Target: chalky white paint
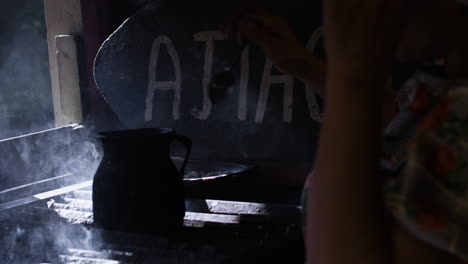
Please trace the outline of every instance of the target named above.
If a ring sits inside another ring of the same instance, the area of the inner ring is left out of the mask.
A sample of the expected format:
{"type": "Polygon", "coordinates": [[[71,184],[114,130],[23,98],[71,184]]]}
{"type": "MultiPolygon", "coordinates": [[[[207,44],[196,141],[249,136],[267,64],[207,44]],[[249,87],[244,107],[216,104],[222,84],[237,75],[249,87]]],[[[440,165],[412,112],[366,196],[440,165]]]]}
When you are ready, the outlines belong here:
{"type": "MultiPolygon", "coordinates": [[[[167,36],[161,35],[154,40],[151,52],[149,68],[149,77],[145,113],[145,121],[152,121],[154,108],[154,103],[157,90],[174,90],[173,115],[174,120],[180,119],[180,107],[182,83],[182,74],[180,60],[177,52],[172,42],[167,36]],[[161,48],[164,44],[171,58],[175,72],[175,81],[157,81],[158,60],[161,48]]],[[[273,84],[284,84],[283,107],[283,121],[288,123],[292,122],[293,106],[294,100],[293,96],[294,82],[293,76],[289,75],[271,75],[273,67],[271,60],[266,59],[260,87],[260,92],[255,117],[255,123],[262,123],[267,109],[270,90],[273,84]]],[[[202,31],[193,35],[195,41],[202,41],[206,43],[205,50],[202,85],[203,99],[201,110],[195,109],[192,113],[197,119],[204,120],[208,119],[211,114],[212,105],[209,96],[209,86],[212,76],[215,41],[227,40],[227,35],[220,31],[202,31]]],[[[247,120],[248,107],[247,102],[250,69],[249,60],[249,47],[242,50],[239,88],[238,111],[237,116],[239,120],[243,121],[247,120]]],[[[319,107],[315,93],[311,84],[306,84],[306,97],[308,105],[310,117],[319,123],[322,119],[322,114],[319,107]]],[[[311,36],[306,46],[307,50],[313,53],[323,35],[323,30],[320,26],[311,36]]]]}
{"type": "Polygon", "coordinates": [[[272,84],[284,84],[283,109],[283,120],[289,124],[292,120],[293,91],[294,82],[294,78],[290,75],[272,75],[271,72],[273,68],[272,60],[266,59],[260,89],[260,93],[256,112],[255,123],[261,123],[263,122],[266,109],[268,101],[270,90],[272,84]]]}
{"type": "MultiPolygon", "coordinates": [[[[321,122],[322,120],[322,113],[318,104],[315,92],[314,93],[314,88],[312,84],[305,84],[306,88],[306,96],[308,104],[309,112],[310,116],[314,121],[321,122]]],[[[306,49],[312,53],[314,53],[315,49],[323,35],[323,28],[319,27],[312,35],[309,40],[306,46],[306,49]]]]}
{"type": "Polygon", "coordinates": [[[203,91],[203,99],[202,110],[197,113],[194,113],[195,117],[199,119],[204,120],[208,119],[211,113],[211,109],[212,105],[209,96],[209,85],[211,81],[212,76],[212,72],[214,51],[214,41],[218,41],[227,39],[226,34],[221,31],[202,31],[194,35],[194,41],[203,41],[206,43],[205,50],[205,57],[203,75],[202,83],[203,91]]]}
{"type": "Polygon", "coordinates": [[[239,92],[238,119],[244,121],[247,119],[247,91],[249,79],[249,73],[250,69],[249,64],[249,47],[247,47],[243,50],[241,60],[241,70],[239,88],[239,92]]]}
{"type": "Polygon", "coordinates": [[[148,87],[145,108],[145,121],[152,121],[153,117],[155,94],[157,90],[161,90],[165,91],[170,90],[174,90],[173,113],[173,119],[177,121],[180,117],[180,108],[182,81],[182,74],[180,60],[176,50],[172,42],[167,36],[161,35],[155,39],[153,43],[150,58],[148,87]],[[174,65],[175,81],[157,81],[158,58],[163,44],[166,48],[174,65]]]}

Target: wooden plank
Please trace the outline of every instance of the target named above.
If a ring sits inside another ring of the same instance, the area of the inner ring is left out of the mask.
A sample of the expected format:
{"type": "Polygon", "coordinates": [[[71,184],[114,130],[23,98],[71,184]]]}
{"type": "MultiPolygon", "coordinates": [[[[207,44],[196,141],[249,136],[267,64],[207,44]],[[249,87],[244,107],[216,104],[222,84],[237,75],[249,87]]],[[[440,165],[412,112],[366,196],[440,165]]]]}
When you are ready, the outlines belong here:
{"type": "Polygon", "coordinates": [[[79,263],[98,264],[118,264],[123,262],[113,260],[103,259],[94,258],[80,257],[74,256],[60,255],[60,258],[63,263],[79,263]]]}
{"type": "Polygon", "coordinates": [[[78,128],[78,124],[68,124],[68,125],[60,127],[58,127],[41,131],[27,134],[15,137],[0,140],[0,144],[1,143],[7,142],[19,139],[25,139],[32,136],[43,134],[49,132],[55,132],[64,129],[69,128],[73,129],[78,128]]]}
{"type": "Polygon", "coordinates": [[[186,212],[185,216],[184,221],[193,222],[213,223],[224,224],[239,224],[240,222],[240,216],[233,215],[211,214],[200,213],[190,212],[186,212]]]}
{"type": "Polygon", "coordinates": [[[42,200],[56,196],[70,192],[76,190],[92,186],[93,182],[94,181],[87,181],[82,183],[69,186],[55,190],[39,194],[33,196],[41,200],[42,200]]]}
{"type": "MultiPolygon", "coordinates": [[[[92,211],[93,209],[93,204],[92,200],[89,200],[77,199],[65,197],[64,199],[65,205],[70,207],[82,209],[80,210],[88,210],[92,211]]],[[[56,207],[58,204],[59,203],[55,203],[56,207]]]]}
{"type": "Polygon", "coordinates": [[[80,190],[82,189],[78,190],[77,190],[69,194],[69,197],[72,198],[86,200],[92,200],[92,191],[84,190],[80,190]]]}
{"type": "Polygon", "coordinates": [[[71,176],[71,174],[66,174],[64,175],[55,177],[43,180],[37,181],[32,183],[26,184],[12,188],[7,189],[2,191],[0,191],[0,196],[8,193],[22,189],[36,185],[44,183],[49,182],[67,177],[71,176]]]}
{"type": "Polygon", "coordinates": [[[78,60],[78,48],[76,42],[77,36],[71,35],[59,35],[55,37],[57,50],[56,54],[57,58],[60,98],[60,107],[62,114],[61,122],[65,124],[74,123],[81,123],[83,120],[83,115],[81,98],[80,82],[78,60]]]}
{"type": "MultiPolygon", "coordinates": [[[[273,216],[290,217],[300,217],[302,208],[299,206],[275,204],[255,203],[230,201],[212,200],[194,200],[190,199],[186,201],[186,207],[188,212],[207,213],[216,214],[239,215],[268,216],[275,217],[273,216]]],[[[91,198],[87,199],[79,199],[67,197],[63,197],[64,202],[57,202],[53,203],[54,207],[58,209],[66,209],[73,208],[76,210],[85,210],[92,211],[92,202],[91,198]]],[[[73,193],[79,192],[77,190],[73,193]]]]}
{"type": "Polygon", "coordinates": [[[63,118],[63,112],[61,106],[62,95],[60,89],[59,73],[57,55],[57,47],[55,39],[56,35],[61,35],[80,34],[82,31],[82,24],[80,0],[44,0],[47,29],[47,36],[49,48],[49,58],[53,95],[54,111],[56,126],[62,126],[68,124],[63,118]]]}
{"type": "Polygon", "coordinates": [[[66,219],[68,223],[77,224],[92,224],[94,221],[92,212],[87,212],[72,210],[54,209],[54,210],[62,219],[66,219]]]}
{"type": "MultiPolygon", "coordinates": [[[[288,205],[268,204],[230,201],[212,200],[186,200],[187,210],[184,220],[186,226],[193,227],[202,227],[208,223],[214,224],[231,225],[245,224],[249,225],[264,224],[296,224],[300,222],[301,211],[301,207],[288,205]]],[[[64,194],[68,194],[66,197],[60,198],[56,201],[52,200],[45,205],[26,208],[24,213],[43,215],[58,215],[69,222],[77,224],[89,224],[93,223],[91,192],[78,190],[92,186],[92,181],[87,181],[82,183],[73,185],[6,203],[0,205],[0,211],[2,211],[29,204],[39,201],[53,198],[64,194]],[[77,199],[75,195],[80,192],[86,193],[84,199],[77,199]]]]}
{"type": "Polygon", "coordinates": [[[292,216],[300,216],[301,212],[301,206],[283,205],[273,204],[257,203],[241,202],[231,201],[209,200],[205,200],[209,210],[209,212],[214,213],[234,214],[245,215],[252,215],[285,216],[287,215],[292,216]]]}
{"type": "Polygon", "coordinates": [[[38,194],[32,196],[1,204],[0,205],[0,211],[2,211],[29,204],[42,200],[54,197],[80,189],[92,186],[92,181],[87,181],[82,183],[69,186],[46,192],[38,194]]]}

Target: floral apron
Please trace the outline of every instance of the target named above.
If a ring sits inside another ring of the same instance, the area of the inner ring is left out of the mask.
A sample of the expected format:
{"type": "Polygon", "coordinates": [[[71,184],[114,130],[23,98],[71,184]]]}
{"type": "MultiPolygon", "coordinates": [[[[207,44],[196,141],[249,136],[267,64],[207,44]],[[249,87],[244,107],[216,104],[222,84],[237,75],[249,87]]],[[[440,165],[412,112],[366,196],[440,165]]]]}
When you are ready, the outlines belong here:
{"type": "Polygon", "coordinates": [[[406,82],[398,94],[397,101],[398,111],[393,120],[387,128],[383,140],[383,158],[381,164],[382,171],[386,177],[384,189],[385,200],[390,211],[403,227],[416,237],[438,248],[445,250],[465,259],[468,257],[468,83],[441,80],[423,72],[417,72],[410,80],[406,82]]]}
{"type": "MultiPolygon", "coordinates": [[[[382,141],[383,152],[380,167],[385,178],[384,191],[384,198],[389,211],[398,222],[415,237],[443,250],[450,252],[464,259],[468,259],[468,82],[446,81],[423,72],[416,72],[402,87],[397,95],[395,116],[386,129],[382,141]]],[[[303,201],[304,219],[307,199],[308,181],[303,191],[303,201]]]]}

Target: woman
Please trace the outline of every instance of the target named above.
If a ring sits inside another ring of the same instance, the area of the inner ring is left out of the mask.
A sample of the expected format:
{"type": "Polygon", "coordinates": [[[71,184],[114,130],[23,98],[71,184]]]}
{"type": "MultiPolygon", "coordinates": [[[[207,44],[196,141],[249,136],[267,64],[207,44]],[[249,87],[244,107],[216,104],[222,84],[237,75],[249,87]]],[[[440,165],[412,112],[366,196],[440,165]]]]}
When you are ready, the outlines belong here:
{"type": "Polygon", "coordinates": [[[468,15],[465,1],[449,0],[408,1],[396,0],[325,0],[325,39],[327,54],[326,64],[308,54],[297,40],[283,19],[251,7],[244,11],[238,20],[237,29],[241,36],[262,47],[278,68],[308,82],[316,84],[318,94],[324,95],[326,103],[314,174],[310,179],[307,210],[307,259],[309,263],[322,264],[361,263],[460,263],[468,258],[468,242],[468,212],[467,208],[468,154],[464,155],[468,142],[463,133],[468,117],[468,81],[468,15]],[[397,96],[386,88],[395,60],[418,65],[414,77],[407,81],[397,96]],[[437,60],[436,70],[426,66],[437,60]],[[383,132],[382,123],[390,124],[383,132]],[[398,111],[394,112],[395,100],[398,111]],[[389,211],[394,218],[387,217],[389,211]]]}

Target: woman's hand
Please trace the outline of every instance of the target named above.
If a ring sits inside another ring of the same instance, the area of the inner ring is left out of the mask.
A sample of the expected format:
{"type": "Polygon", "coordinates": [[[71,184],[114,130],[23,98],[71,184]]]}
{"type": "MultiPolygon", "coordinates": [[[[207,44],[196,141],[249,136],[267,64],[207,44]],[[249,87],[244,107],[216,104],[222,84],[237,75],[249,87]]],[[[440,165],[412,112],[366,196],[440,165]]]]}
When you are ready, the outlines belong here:
{"type": "Polygon", "coordinates": [[[284,17],[269,12],[254,6],[249,5],[242,8],[232,17],[227,25],[227,32],[234,34],[242,41],[253,43],[262,49],[265,54],[279,70],[286,74],[290,74],[306,82],[321,82],[323,87],[324,71],[324,65],[323,61],[315,57],[307,51],[303,44],[297,39],[296,35],[284,17]]]}
{"type": "Polygon", "coordinates": [[[336,74],[365,74],[368,76],[376,75],[383,78],[388,77],[383,75],[389,74],[395,51],[402,27],[405,22],[405,15],[403,11],[402,5],[403,0],[325,0],[325,41],[328,58],[328,70],[332,70],[336,74]]]}

